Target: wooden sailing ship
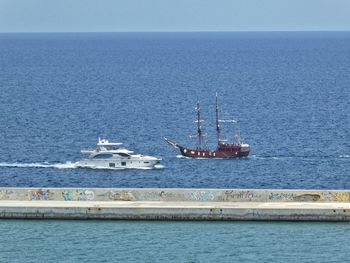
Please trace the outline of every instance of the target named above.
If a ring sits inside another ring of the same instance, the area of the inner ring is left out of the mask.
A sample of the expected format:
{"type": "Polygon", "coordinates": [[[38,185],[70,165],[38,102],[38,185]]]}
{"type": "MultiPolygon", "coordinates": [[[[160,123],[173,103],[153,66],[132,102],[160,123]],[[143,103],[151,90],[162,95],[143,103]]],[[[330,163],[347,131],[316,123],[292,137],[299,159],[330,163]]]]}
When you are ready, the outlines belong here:
{"type": "Polygon", "coordinates": [[[217,145],[216,149],[212,150],[203,147],[204,138],[205,136],[202,130],[202,122],[199,101],[197,101],[196,110],[197,118],[196,122],[197,126],[197,133],[195,136],[198,140],[198,146],[195,148],[186,147],[182,146],[175,142],[166,138],[164,138],[166,142],[175,148],[179,150],[182,155],[186,157],[197,158],[228,158],[245,157],[249,155],[250,149],[249,144],[241,142],[240,134],[239,130],[236,135],[237,143],[229,142],[221,138],[221,130],[220,123],[228,122],[235,123],[239,121],[231,119],[227,120],[223,120],[219,119],[219,111],[218,98],[216,93],[216,123],[217,145]]]}

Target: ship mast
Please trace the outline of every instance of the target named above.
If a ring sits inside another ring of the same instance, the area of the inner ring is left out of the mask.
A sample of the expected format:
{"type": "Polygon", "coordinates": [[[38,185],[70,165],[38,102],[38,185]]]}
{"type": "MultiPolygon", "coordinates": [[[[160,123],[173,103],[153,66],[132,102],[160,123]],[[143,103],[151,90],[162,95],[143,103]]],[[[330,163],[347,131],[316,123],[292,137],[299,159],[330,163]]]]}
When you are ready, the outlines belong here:
{"type": "Polygon", "coordinates": [[[202,122],[201,117],[200,109],[199,102],[199,101],[197,101],[196,109],[197,113],[197,130],[198,144],[198,148],[201,149],[202,149],[202,137],[203,137],[202,133],[201,120],[202,122]]]}
{"type": "Polygon", "coordinates": [[[217,139],[218,146],[220,142],[220,131],[219,118],[219,114],[218,99],[217,92],[216,95],[216,123],[217,139]]]}

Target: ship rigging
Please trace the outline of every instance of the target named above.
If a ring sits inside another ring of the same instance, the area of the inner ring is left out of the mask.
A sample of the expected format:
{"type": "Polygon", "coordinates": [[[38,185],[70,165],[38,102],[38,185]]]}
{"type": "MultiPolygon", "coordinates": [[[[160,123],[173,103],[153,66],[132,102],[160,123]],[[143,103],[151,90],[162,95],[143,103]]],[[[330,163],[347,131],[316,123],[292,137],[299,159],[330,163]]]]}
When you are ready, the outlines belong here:
{"type": "Polygon", "coordinates": [[[244,157],[248,156],[250,151],[250,147],[248,143],[243,143],[240,137],[240,130],[235,136],[237,140],[237,143],[229,142],[221,138],[221,130],[220,123],[238,123],[238,121],[233,119],[219,119],[220,115],[219,108],[218,97],[216,93],[215,113],[216,119],[215,123],[216,129],[217,148],[213,150],[206,149],[203,145],[205,135],[202,128],[203,119],[201,117],[201,112],[200,108],[199,101],[197,101],[196,108],[196,112],[197,120],[195,121],[197,124],[197,134],[190,137],[197,137],[198,141],[198,145],[197,148],[191,148],[182,146],[175,142],[166,138],[164,138],[166,142],[175,148],[178,149],[183,156],[194,158],[227,158],[244,157]]]}

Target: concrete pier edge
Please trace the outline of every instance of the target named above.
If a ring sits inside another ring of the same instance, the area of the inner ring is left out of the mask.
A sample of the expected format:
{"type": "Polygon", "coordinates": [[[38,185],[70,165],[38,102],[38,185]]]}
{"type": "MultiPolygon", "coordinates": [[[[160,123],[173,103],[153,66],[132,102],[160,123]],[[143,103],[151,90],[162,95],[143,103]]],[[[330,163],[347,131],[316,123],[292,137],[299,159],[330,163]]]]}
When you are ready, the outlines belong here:
{"type": "Polygon", "coordinates": [[[0,218],[23,219],[109,219],[136,220],[267,220],[280,221],[284,220],[293,221],[350,221],[350,190],[325,190],[303,189],[298,190],[268,189],[211,189],[139,188],[0,188],[0,218]]]}

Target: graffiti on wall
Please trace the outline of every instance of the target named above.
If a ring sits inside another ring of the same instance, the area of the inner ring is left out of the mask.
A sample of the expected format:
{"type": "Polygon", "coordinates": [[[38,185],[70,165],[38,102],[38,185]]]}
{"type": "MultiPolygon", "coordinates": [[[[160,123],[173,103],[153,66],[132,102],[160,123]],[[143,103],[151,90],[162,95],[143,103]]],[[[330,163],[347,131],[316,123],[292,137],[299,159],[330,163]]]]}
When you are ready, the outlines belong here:
{"type": "Polygon", "coordinates": [[[293,201],[304,202],[315,202],[320,200],[321,199],[321,195],[319,194],[301,194],[303,195],[298,195],[294,197],[293,196],[293,201]]]}
{"type": "Polygon", "coordinates": [[[178,201],[185,200],[185,195],[183,193],[179,192],[171,192],[161,191],[160,194],[161,198],[167,200],[171,200],[178,201]]]}
{"type": "Polygon", "coordinates": [[[29,190],[28,192],[29,200],[53,200],[53,197],[54,193],[49,190],[37,189],[39,190],[29,190]]]}
{"type": "Polygon", "coordinates": [[[16,194],[13,190],[5,189],[1,189],[0,192],[0,200],[4,200],[15,199],[16,195],[16,194]]]}
{"type": "Polygon", "coordinates": [[[93,200],[95,196],[94,192],[90,190],[79,189],[77,190],[66,190],[62,191],[62,196],[65,201],[89,201],[93,200]]]}
{"type": "Polygon", "coordinates": [[[191,200],[198,201],[210,201],[214,200],[215,196],[212,192],[206,191],[197,191],[189,193],[189,197],[191,200]]]}
{"type": "Polygon", "coordinates": [[[136,199],[131,191],[110,191],[106,194],[108,198],[108,200],[115,201],[132,201],[136,200],[136,199]]]}
{"type": "Polygon", "coordinates": [[[310,193],[299,194],[293,193],[270,193],[269,197],[268,198],[269,200],[280,201],[287,201],[308,202],[326,201],[335,202],[349,202],[350,200],[350,193],[348,192],[314,192],[310,193]]]}
{"type": "Polygon", "coordinates": [[[282,193],[270,193],[270,195],[268,197],[269,200],[278,201],[287,201],[306,202],[314,202],[322,200],[322,198],[321,194],[317,193],[305,193],[301,194],[286,192],[282,193]]]}
{"type": "Polygon", "coordinates": [[[76,190],[75,193],[76,200],[81,201],[89,201],[94,199],[95,195],[93,191],[89,190],[76,190]]]}
{"type": "Polygon", "coordinates": [[[162,194],[161,196],[160,192],[154,191],[150,191],[152,192],[144,192],[142,195],[142,199],[144,200],[148,200],[146,201],[151,200],[151,201],[154,200],[158,200],[162,199],[162,194]]]}
{"type": "Polygon", "coordinates": [[[185,200],[185,196],[183,193],[179,192],[175,192],[163,190],[159,191],[154,191],[146,192],[142,193],[141,198],[141,200],[152,201],[156,200],[157,201],[178,201],[185,200]]]}
{"type": "Polygon", "coordinates": [[[224,201],[242,200],[250,200],[254,198],[260,198],[261,196],[255,192],[250,190],[235,191],[233,190],[228,190],[224,192],[223,197],[220,198],[224,201]]]}
{"type": "Polygon", "coordinates": [[[73,199],[73,195],[72,191],[66,190],[65,189],[62,193],[62,196],[65,201],[72,201],[73,199]]]}
{"type": "Polygon", "coordinates": [[[293,201],[293,200],[296,196],[296,194],[294,193],[284,192],[282,193],[270,193],[270,195],[268,197],[269,200],[280,201],[293,201]]]}
{"type": "Polygon", "coordinates": [[[350,200],[350,193],[348,192],[323,192],[323,196],[326,201],[344,202],[349,202],[350,200]]]}

